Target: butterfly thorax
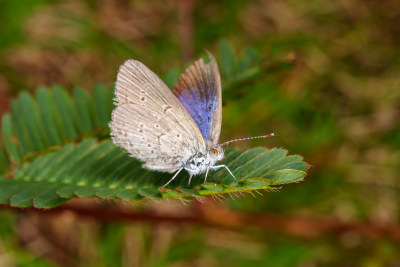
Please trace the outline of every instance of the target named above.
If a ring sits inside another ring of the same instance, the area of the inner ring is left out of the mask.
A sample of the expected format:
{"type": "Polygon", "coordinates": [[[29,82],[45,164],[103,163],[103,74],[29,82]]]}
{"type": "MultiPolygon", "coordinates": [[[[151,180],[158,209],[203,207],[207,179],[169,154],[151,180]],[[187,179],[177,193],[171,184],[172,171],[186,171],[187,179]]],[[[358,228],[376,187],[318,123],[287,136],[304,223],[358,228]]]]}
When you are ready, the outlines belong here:
{"type": "Polygon", "coordinates": [[[224,153],[223,149],[219,146],[214,147],[208,150],[204,153],[200,151],[198,152],[189,159],[187,164],[185,168],[189,173],[191,175],[195,175],[200,174],[206,172],[206,170],[212,168],[215,164],[216,162],[220,160],[224,157],[224,153]]]}

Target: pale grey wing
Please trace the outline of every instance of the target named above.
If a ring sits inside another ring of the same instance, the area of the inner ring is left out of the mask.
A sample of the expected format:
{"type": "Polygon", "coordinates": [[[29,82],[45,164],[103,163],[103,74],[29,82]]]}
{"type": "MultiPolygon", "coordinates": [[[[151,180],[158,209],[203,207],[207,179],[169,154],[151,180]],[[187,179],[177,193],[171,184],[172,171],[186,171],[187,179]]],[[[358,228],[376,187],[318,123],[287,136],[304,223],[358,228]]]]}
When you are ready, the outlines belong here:
{"type": "Polygon", "coordinates": [[[193,65],[189,66],[180,77],[173,90],[173,92],[187,110],[197,125],[208,147],[217,146],[221,129],[222,117],[222,106],[221,83],[218,67],[215,59],[212,54],[207,52],[211,60],[206,65],[202,59],[195,61],[193,65]]]}
{"type": "Polygon", "coordinates": [[[112,120],[109,125],[111,130],[111,135],[114,143],[119,146],[125,149],[133,156],[145,162],[144,167],[156,170],[172,172],[185,166],[190,158],[198,151],[204,151],[201,146],[201,143],[193,137],[190,133],[180,130],[182,124],[193,123],[188,121],[181,122],[177,122],[158,110],[153,108],[132,103],[125,103],[118,106],[112,111],[112,120]]]}
{"type": "MultiPolygon", "coordinates": [[[[115,93],[116,106],[126,103],[133,103],[150,109],[157,112],[170,121],[175,122],[178,129],[191,135],[198,142],[201,147],[205,147],[205,144],[201,134],[197,126],[185,108],[166,85],[161,80],[157,75],[140,62],[135,60],[127,60],[120,68],[117,77],[115,93]]],[[[135,115],[131,118],[135,121],[135,115]]]]}

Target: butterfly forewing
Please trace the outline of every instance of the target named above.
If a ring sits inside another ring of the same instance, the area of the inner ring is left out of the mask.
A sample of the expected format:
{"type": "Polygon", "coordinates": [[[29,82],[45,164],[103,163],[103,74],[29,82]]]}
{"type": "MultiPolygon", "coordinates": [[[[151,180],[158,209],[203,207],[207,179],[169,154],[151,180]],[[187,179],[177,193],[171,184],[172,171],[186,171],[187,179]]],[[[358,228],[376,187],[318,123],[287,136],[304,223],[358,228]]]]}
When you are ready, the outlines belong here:
{"type": "Polygon", "coordinates": [[[161,80],[157,75],[140,62],[135,60],[128,60],[120,67],[117,78],[115,93],[115,99],[117,106],[124,103],[133,103],[150,108],[164,114],[179,124],[183,131],[185,131],[201,142],[204,142],[198,138],[201,134],[195,124],[186,110],[170,90],[161,80]]]}
{"type": "Polygon", "coordinates": [[[179,79],[173,90],[174,93],[186,109],[195,122],[199,129],[208,147],[217,145],[221,129],[222,116],[221,85],[220,77],[217,64],[213,56],[209,52],[208,55],[211,60],[208,64],[204,63],[203,59],[198,60],[192,65],[186,69],[179,79]]]}
{"type": "Polygon", "coordinates": [[[163,82],[143,64],[134,60],[127,60],[120,68],[117,78],[115,93],[116,107],[113,112],[110,125],[111,133],[114,142],[128,151],[135,157],[145,162],[145,167],[165,171],[173,171],[184,166],[189,158],[198,150],[205,151],[205,143],[197,126],[185,108],[163,82]]]}

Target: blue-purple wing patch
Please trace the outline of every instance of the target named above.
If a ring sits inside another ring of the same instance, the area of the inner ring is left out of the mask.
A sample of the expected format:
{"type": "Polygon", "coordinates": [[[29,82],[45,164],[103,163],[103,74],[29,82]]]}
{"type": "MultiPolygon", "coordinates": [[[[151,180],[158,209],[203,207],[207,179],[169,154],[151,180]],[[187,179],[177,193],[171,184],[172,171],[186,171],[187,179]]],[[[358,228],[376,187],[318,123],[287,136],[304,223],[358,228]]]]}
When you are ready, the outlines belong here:
{"type": "Polygon", "coordinates": [[[209,52],[208,54],[211,60],[209,63],[205,64],[203,59],[198,60],[192,65],[186,69],[179,79],[173,90],[173,92],[187,110],[197,125],[208,147],[217,145],[221,129],[222,115],[222,108],[221,85],[220,77],[217,64],[214,57],[209,52]]]}

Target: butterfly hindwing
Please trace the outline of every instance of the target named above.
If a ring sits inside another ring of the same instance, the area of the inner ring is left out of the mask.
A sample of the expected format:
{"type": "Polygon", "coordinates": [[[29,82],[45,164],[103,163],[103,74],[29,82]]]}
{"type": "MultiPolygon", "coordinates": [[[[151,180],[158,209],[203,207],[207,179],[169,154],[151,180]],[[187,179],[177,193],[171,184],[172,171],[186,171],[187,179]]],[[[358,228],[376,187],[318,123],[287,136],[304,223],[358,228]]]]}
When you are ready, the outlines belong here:
{"type": "Polygon", "coordinates": [[[217,145],[221,129],[222,115],[222,107],[221,84],[220,77],[217,64],[214,57],[209,52],[208,55],[211,59],[209,63],[205,64],[203,59],[198,60],[192,65],[186,69],[179,79],[173,90],[175,95],[186,109],[198,127],[208,147],[217,145]]]}
{"type": "Polygon", "coordinates": [[[202,149],[195,144],[197,143],[189,133],[180,130],[180,127],[177,122],[150,107],[143,106],[132,103],[125,103],[116,107],[112,113],[112,120],[110,124],[112,140],[115,144],[125,149],[133,156],[145,162],[145,167],[165,171],[174,171],[185,166],[187,161],[198,151],[202,149]]]}

